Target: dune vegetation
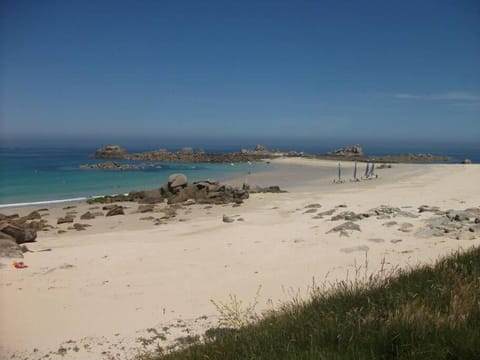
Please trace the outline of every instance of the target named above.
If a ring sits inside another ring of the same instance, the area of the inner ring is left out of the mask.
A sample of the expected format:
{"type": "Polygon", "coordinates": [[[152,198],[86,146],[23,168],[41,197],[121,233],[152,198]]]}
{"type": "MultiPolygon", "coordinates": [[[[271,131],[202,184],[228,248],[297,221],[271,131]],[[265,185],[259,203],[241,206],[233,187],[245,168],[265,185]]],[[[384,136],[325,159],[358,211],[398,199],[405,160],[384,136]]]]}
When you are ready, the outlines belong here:
{"type": "Polygon", "coordinates": [[[387,274],[383,271],[371,276],[357,276],[356,280],[336,283],[333,287],[316,286],[308,300],[294,300],[282,306],[280,310],[264,315],[261,319],[237,327],[212,329],[201,338],[193,337],[183,345],[183,349],[172,352],[159,350],[157,354],[146,355],[141,357],[149,360],[172,359],[480,359],[480,248],[473,248],[467,251],[459,252],[440,260],[434,265],[419,266],[408,270],[397,270],[387,274]]]}

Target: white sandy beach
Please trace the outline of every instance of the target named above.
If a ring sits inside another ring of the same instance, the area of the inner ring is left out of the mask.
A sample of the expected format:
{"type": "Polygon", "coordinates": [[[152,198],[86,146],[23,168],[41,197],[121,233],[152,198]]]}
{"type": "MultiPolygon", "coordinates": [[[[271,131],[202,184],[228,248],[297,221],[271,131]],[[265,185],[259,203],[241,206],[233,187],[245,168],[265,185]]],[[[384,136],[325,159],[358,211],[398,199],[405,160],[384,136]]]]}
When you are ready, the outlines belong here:
{"type": "MultiPolygon", "coordinates": [[[[156,226],[151,220],[139,220],[147,216],[159,217],[160,213],[146,214],[132,213],[138,206],[130,202],[125,215],[79,221],[93,225],[85,231],[69,231],[59,234],[58,229],[66,229],[70,224],[59,225],[57,229],[39,233],[37,242],[26,245],[34,252],[25,253],[26,269],[13,269],[11,259],[1,261],[5,265],[0,268],[0,355],[6,359],[15,354],[18,358],[39,359],[49,353],[51,359],[131,359],[142,346],[140,337],[151,336],[150,327],[167,333],[162,345],[172,343],[177,337],[200,333],[218,323],[218,313],[210,300],[227,301],[230,293],[247,303],[252,301],[260,285],[259,312],[289,300],[294,295],[306,296],[313,277],[317,283],[352,277],[356,268],[368,261],[369,272],[378,269],[383,261],[390,267],[405,267],[431,262],[458,249],[480,245],[480,234],[473,240],[455,240],[446,235],[424,238],[415,235],[425,226],[425,220],[433,216],[431,212],[418,213],[419,217],[382,219],[371,217],[356,222],[362,230],[349,232],[349,237],[327,232],[344,221],[331,221],[331,215],[315,218],[318,213],[335,209],[334,215],[343,211],[366,212],[383,204],[414,213],[420,205],[438,206],[442,210],[452,209],[461,210],[480,206],[480,165],[428,165],[396,164],[390,169],[378,170],[379,179],[333,185],[332,180],[336,173],[337,162],[301,159],[281,159],[273,161],[271,171],[249,175],[235,182],[265,185],[279,185],[290,192],[279,194],[253,194],[240,207],[193,205],[180,208],[176,217],[156,226]],[[332,177],[314,177],[317,167],[331,168],[332,177]],[[413,224],[408,232],[398,231],[403,223],[413,224]],[[233,223],[222,222],[223,214],[236,218],[233,223]],[[321,209],[307,208],[312,204],[321,204],[321,209]],[[397,225],[385,226],[387,221],[397,221],[397,225]]],[[[56,219],[65,213],[65,204],[51,205],[47,220],[56,226],[56,219]]],[[[28,213],[32,208],[1,209],[2,214],[28,213]]],[[[93,206],[82,203],[75,205],[79,216],[93,206]]],[[[350,176],[353,163],[343,163],[345,177],[350,176]]]]}

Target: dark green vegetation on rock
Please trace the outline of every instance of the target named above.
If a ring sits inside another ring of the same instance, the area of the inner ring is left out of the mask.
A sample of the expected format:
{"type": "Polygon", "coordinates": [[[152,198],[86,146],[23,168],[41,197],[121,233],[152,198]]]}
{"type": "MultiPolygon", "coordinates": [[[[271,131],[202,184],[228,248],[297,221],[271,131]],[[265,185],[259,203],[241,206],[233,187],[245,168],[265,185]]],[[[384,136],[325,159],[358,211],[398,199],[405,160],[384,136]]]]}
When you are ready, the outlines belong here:
{"type": "Polygon", "coordinates": [[[439,261],[433,266],[423,266],[408,271],[400,270],[387,277],[383,274],[368,277],[367,281],[339,282],[329,291],[316,288],[308,301],[296,300],[284,305],[280,311],[268,315],[255,324],[238,329],[227,329],[223,331],[207,331],[202,345],[198,342],[179,352],[146,356],[142,359],[350,359],[480,359],[480,249],[476,248],[463,253],[458,253],[439,261]]]}

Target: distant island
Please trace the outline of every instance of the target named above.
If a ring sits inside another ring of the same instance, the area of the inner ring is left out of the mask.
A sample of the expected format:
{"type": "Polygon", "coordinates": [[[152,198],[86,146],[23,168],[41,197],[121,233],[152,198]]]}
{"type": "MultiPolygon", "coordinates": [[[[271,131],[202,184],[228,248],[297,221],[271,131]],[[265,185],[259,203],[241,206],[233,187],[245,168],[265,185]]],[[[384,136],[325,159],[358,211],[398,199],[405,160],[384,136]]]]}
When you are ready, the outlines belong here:
{"type": "Polygon", "coordinates": [[[120,164],[113,161],[116,160],[145,161],[187,163],[236,163],[253,162],[284,157],[297,157],[334,160],[338,160],[375,161],[381,163],[423,163],[446,162],[452,159],[447,156],[441,156],[425,153],[373,156],[364,153],[362,146],[357,144],[353,146],[348,146],[322,154],[312,154],[296,151],[291,151],[271,150],[262,145],[258,145],[253,149],[242,149],[237,152],[213,153],[208,153],[202,150],[195,150],[190,147],[185,147],[178,151],[172,152],[165,149],[161,149],[136,153],[130,153],[124,148],[118,145],[110,145],[100,148],[90,156],[97,159],[104,159],[109,161],[96,164],[84,164],[80,165],[80,169],[121,170],[136,170],[144,168],[133,164],[120,164]]]}

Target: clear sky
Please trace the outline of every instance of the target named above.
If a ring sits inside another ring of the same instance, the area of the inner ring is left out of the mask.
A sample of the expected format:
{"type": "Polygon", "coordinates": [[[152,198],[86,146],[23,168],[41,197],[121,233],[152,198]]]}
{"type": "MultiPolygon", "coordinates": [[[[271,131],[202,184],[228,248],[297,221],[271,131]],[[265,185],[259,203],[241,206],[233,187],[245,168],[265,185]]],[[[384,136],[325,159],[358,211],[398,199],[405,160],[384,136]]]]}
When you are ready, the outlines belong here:
{"type": "Polygon", "coordinates": [[[281,1],[243,0],[224,1],[56,0],[0,0],[0,108],[2,137],[117,137],[139,136],[269,137],[320,138],[342,137],[473,141],[480,139],[480,4],[478,0],[281,1]]]}

